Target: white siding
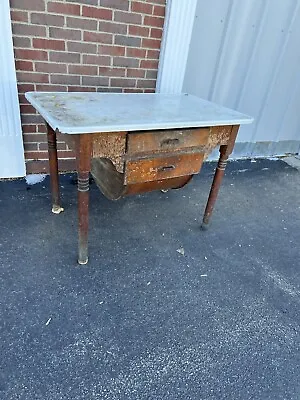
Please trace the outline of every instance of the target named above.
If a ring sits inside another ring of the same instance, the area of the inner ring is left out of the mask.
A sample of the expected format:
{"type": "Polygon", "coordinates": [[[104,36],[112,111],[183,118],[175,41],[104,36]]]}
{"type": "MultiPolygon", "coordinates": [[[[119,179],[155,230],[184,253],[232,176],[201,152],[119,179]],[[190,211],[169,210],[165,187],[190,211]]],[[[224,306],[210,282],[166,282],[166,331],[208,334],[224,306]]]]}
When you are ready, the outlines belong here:
{"type": "Polygon", "coordinates": [[[241,127],[238,139],[241,143],[236,146],[235,156],[269,155],[282,154],[286,152],[298,152],[300,145],[300,76],[299,68],[300,60],[300,0],[212,0],[208,1],[198,0],[183,87],[183,92],[188,92],[232,108],[254,117],[255,121],[252,125],[241,127]]]}
{"type": "Polygon", "coordinates": [[[8,0],[0,0],[0,37],[2,38],[0,42],[0,132],[0,178],[8,178],[24,176],[25,172],[24,153],[23,148],[20,117],[18,98],[15,69],[10,18],[10,9],[8,0]]]}

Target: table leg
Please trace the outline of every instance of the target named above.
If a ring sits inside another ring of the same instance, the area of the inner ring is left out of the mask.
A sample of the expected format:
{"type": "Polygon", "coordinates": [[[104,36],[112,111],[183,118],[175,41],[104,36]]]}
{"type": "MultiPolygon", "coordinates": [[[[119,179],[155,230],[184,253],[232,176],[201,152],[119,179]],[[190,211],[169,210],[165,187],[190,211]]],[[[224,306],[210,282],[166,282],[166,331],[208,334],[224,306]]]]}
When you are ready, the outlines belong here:
{"type": "Polygon", "coordinates": [[[89,213],[89,177],[91,161],[91,140],[90,135],[79,135],[77,142],[77,164],[78,186],[78,233],[79,237],[78,248],[78,264],[84,265],[88,263],[88,235],[89,213]]]}
{"type": "Polygon", "coordinates": [[[59,183],[58,170],[57,148],[56,141],[56,133],[47,123],[48,152],[49,156],[50,183],[51,187],[52,203],[52,211],[54,214],[58,214],[65,210],[60,205],[59,183]]]}
{"type": "Polygon", "coordinates": [[[220,155],[217,167],[215,173],[209,196],[206,207],[201,227],[202,230],[206,230],[208,228],[210,220],[217,198],[220,187],[224,176],[225,170],[229,156],[232,152],[235,142],[239,127],[240,126],[233,126],[228,144],[220,146],[220,155]]]}

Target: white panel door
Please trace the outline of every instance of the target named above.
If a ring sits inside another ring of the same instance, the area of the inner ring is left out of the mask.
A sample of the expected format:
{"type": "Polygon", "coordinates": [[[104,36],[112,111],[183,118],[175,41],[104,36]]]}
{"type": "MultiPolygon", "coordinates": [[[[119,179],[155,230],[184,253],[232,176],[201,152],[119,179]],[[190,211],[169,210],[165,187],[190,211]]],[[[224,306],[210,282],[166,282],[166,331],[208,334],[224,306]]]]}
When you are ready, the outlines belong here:
{"type": "Polygon", "coordinates": [[[1,59],[0,68],[0,178],[12,178],[25,176],[25,165],[21,126],[17,87],[14,60],[12,37],[10,15],[10,11],[9,0],[0,0],[0,61],[1,59]]]}

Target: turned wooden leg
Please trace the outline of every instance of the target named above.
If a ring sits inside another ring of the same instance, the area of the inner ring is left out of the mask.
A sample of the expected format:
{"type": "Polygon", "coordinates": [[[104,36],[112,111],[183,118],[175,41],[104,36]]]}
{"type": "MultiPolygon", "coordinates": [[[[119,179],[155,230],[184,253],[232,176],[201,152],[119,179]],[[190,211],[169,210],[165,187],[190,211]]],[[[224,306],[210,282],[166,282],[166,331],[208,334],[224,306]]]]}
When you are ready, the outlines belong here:
{"type": "Polygon", "coordinates": [[[49,158],[50,180],[52,199],[52,211],[54,214],[58,214],[65,210],[60,205],[59,185],[58,170],[57,148],[56,141],[56,134],[54,130],[47,124],[48,149],[49,158]]]}
{"type": "Polygon", "coordinates": [[[239,125],[233,125],[227,145],[220,145],[220,155],[217,167],[210,192],[205,211],[201,227],[204,231],[208,228],[210,220],[217,198],[218,194],[224,175],[229,155],[232,153],[239,128],[239,125]]]}
{"type": "Polygon", "coordinates": [[[215,173],[209,196],[206,207],[201,228],[205,230],[208,228],[209,222],[216,202],[219,190],[221,185],[228,159],[227,149],[227,145],[220,147],[220,155],[217,167],[215,173]]]}
{"type": "Polygon", "coordinates": [[[77,142],[78,142],[77,151],[77,164],[78,186],[78,233],[79,237],[78,248],[78,264],[84,265],[88,263],[88,236],[89,214],[89,177],[91,158],[91,142],[90,135],[86,134],[87,135],[79,135],[77,142]]]}

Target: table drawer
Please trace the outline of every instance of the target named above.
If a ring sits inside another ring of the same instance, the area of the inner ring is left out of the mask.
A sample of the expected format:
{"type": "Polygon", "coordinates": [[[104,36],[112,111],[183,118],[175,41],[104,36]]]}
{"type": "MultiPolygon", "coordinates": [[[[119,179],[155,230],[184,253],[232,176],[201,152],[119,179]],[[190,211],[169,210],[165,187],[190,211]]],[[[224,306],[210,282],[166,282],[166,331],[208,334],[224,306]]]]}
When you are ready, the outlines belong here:
{"type": "Polygon", "coordinates": [[[179,151],[186,148],[204,146],[207,144],[210,128],[199,128],[195,129],[187,129],[163,130],[138,132],[128,133],[127,153],[130,154],[140,153],[163,152],[179,151]]]}
{"type": "Polygon", "coordinates": [[[191,153],[189,154],[183,154],[175,156],[151,158],[132,161],[127,161],[125,168],[125,184],[131,184],[160,180],[199,173],[203,160],[204,154],[198,153],[191,153]]]}

